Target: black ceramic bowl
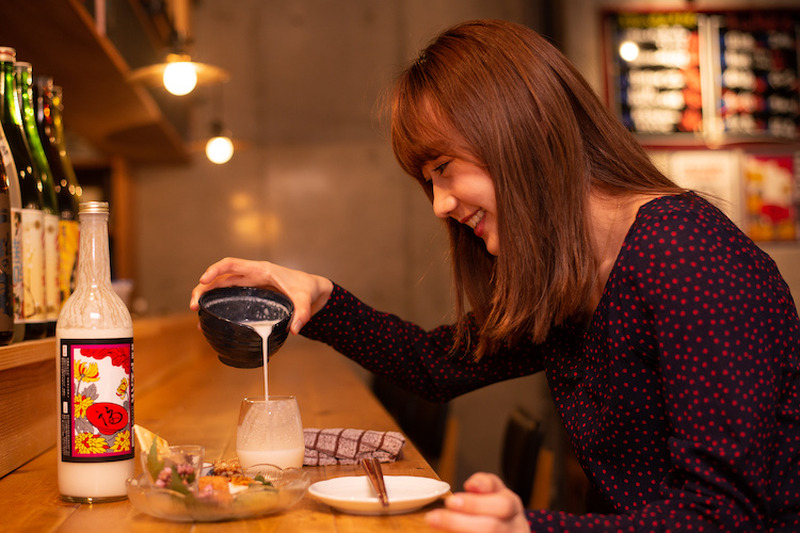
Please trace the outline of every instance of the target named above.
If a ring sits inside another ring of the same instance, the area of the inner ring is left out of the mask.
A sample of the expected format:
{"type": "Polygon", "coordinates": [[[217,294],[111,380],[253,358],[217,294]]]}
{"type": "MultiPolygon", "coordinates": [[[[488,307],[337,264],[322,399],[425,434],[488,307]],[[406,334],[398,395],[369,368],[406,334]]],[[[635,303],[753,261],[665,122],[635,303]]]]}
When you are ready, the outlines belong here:
{"type": "Polygon", "coordinates": [[[269,356],[274,355],[284,343],[289,333],[289,323],[294,310],[291,300],[279,292],[253,287],[227,287],[214,289],[202,295],[199,300],[199,320],[202,331],[207,341],[217,353],[220,360],[227,365],[239,368],[255,368],[263,365],[262,337],[250,327],[242,323],[264,320],[280,320],[274,326],[268,342],[269,356]]]}

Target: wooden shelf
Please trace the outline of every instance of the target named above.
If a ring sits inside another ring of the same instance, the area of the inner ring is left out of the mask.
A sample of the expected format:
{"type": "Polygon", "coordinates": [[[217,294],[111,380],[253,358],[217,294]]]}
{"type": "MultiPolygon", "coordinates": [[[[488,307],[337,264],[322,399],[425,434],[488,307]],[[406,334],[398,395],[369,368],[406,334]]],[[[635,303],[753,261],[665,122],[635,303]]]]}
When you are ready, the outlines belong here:
{"type": "Polygon", "coordinates": [[[6,0],[0,3],[1,45],[15,47],[18,60],[31,62],[34,75],[45,74],[53,77],[56,84],[64,87],[64,119],[67,127],[85,138],[101,151],[139,163],[184,163],[189,160],[185,143],[146,88],[128,81],[127,76],[131,69],[110,40],[96,31],[94,21],[79,0],[6,0]]]}

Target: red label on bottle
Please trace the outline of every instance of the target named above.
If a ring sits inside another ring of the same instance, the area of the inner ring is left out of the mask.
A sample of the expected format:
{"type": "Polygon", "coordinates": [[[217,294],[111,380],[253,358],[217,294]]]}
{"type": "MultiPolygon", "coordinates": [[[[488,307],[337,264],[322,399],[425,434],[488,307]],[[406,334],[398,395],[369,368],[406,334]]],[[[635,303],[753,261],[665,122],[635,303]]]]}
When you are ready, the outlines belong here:
{"type": "Polygon", "coordinates": [[[132,338],[95,340],[81,339],[62,339],[60,343],[60,368],[61,372],[60,399],[62,458],[63,462],[102,462],[132,459],[134,455],[133,434],[133,348],[132,338]]]}

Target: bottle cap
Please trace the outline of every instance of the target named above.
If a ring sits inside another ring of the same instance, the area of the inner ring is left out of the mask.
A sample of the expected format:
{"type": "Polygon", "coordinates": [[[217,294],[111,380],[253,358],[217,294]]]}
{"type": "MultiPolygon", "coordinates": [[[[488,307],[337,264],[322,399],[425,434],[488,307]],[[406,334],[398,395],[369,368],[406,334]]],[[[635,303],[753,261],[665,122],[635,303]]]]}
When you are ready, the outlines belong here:
{"type": "Polygon", "coordinates": [[[109,206],[108,202],[96,201],[90,201],[88,202],[81,202],[79,208],[79,214],[109,214],[109,206]]]}
{"type": "Polygon", "coordinates": [[[16,52],[15,48],[9,47],[0,47],[0,62],[14,62],[16,58],[16,52]]]}

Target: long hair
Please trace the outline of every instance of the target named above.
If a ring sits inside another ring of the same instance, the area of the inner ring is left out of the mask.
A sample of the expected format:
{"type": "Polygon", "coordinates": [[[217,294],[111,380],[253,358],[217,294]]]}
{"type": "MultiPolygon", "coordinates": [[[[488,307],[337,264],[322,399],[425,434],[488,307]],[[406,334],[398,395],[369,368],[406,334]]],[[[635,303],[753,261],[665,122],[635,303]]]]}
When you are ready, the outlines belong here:
{"type": "Polygon", "coordinates": [[[480,339],[474,351],[476,358],[528,336],[535,342],[543,341],[552,327],[574,318],[581,311],[596,281],[597,269],[587,217],[587,199],[591,186],[615,196],[628,192],[674,192],[681,190],[656,169],[635,139],[600,101],[586,81],[555,47],[529,28],[505,21],[488,20],[463,23],[440,34],[398,79],[391,100],[391,131],[393,151],[402,168],[421,183],[431,198],[433,192],[422,175],[423,164],[442,155],[468,157],[484,167],[495,183],[500,253],[494,258],[469,228],[448,218],[458,318],[456,346],[468,344],[467,303],[475,317],[480,339]]]}

